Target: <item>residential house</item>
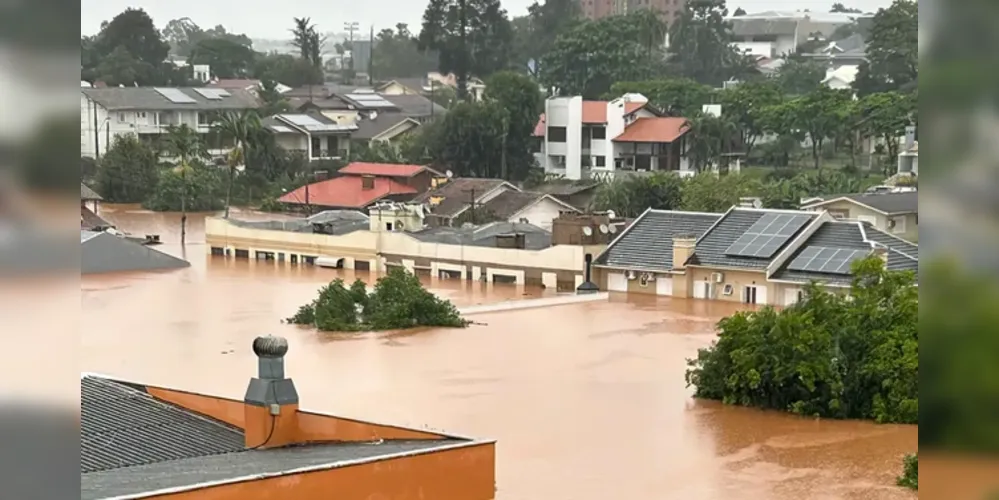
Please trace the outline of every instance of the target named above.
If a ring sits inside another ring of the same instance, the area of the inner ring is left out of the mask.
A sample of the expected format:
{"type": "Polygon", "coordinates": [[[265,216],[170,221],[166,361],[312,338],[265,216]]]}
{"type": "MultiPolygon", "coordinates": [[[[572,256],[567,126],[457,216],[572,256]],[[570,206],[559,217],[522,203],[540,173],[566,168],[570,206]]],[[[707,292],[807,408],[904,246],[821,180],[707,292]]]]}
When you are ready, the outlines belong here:
{"type": "Polygon", "coordinates": [[[612,101],[588,101],[578,97],[559,97],[546,100],[544,113],[536,126],[534,135],[541,140],[540,150],[535,156],[547,174],[561,176],[570,180],[590,178],[608,178],[623,172],[673,171],[683,175],[693,175],[686,156],[684,136],[687,131],[687,121],[683,118],[659,116],[658,112],[650,107],[646,98],[639,94],[627,94],[612,101]]]}
{"type": "Polygon", "coordinates": [[[480,207],[506,191],[520,192],[520,188],[500,179],[466,178],[454,178],[441,181],[434,185],[433,189],[413,198],[413,203],[421,203],[428,206],[427,225],[432,226],[444,226],[461,225],[462,221],[476,219],[473,215],[475,207],[480,207]]]}
{"type": "Polygon", "coordinates": [[[619,235],[593,262],[594,282],[603,290],[674,297],[717,300],[755,304],[790,305],[799,300],[806,284],[814,280],[833,289],[843,290],[849,286],[851,263],[870,254],[885,259],[888,269],[916,271],[918,267],[918,248],[914,244],[882,231],[865,222],[837,220],[825,212],[734,207],[724,214],[648,210],[619,235]]]}
{"type": "MultiPolygon", "coordinates": [[[[262,81],[258,79],[217,79],[208,83],[208,87],[215,88],[220,88],[230,90],[245,90],[254,93],[256,96],[262,87],[262,81]]],[[[280,93],[285,94],[293,89],[292,88],[279,82],[275,82],[275,90],[280,93]]]]}
{"type": "Polygon", "coordinates": [[[753,55],[760,55],[773,58],[796,52],[797,48],[804,43],[814,39],[826,40],[841,26],[850,24],[863,15],[819,12],[790,12],[769,11],[726,18],[732,27],[734,45],[742,52],[753,55]]]}
{"type": "Polygon", "coordinates": [[[269,117],[262,120],[262,125],[273,134],[278,145],[289,151],[300,151],[310,160],[324,159],[347,158],[350,153],[350,137],[352,133],[358,130],[358,125],[351,123],[339,123],[318,112],[295,114],[280,114],[269,117]]]}
{"type": "Polygon", "coordinates": [[[384,95],[426,95],[432,92],[427,78],[416,78],[398,78],[382,83],[375,88],[378,93],[384,95]]]}
{"type": "Polygon", "coordinates": [[[260,107],[260,103],[252,93],[243,89],[199,88],[131,87],[107,87],[103,88],[81,88],[81,156],[99,158],[118,135],[135,134],[142,140],[153,141],[165,134],[171,125],[187,125],[205,136],[209,152],[216,155],[225,153],[232,145],[224,138],[211,132],[210,125],[217,114],[223,112],[239,112],[260,107]]]}
{"type": "Polygon", "coordinates": [[[536,193],[510,190],[506,190],[476,208],[486,214],[486,218],[513,223],[521,223],[534,225],[548,231],[552,230],[553,221],[564,213],[580,213],[578,209],[567,203],[551,195],[544,193],[536,193]]]}
{"type": "Polygon", "coordinates": [[[844,39],[830,42],[824,47],[813,53],[801,54],[805,57],[823,63],[841,65],[851,65],[858,66],[866,60],[866,42],[861,34],[854,34],[844,39]]]}
{"type": "Polygon", "coordinates": [[[854,219],[869,223],[880,230],[911,241],[918,240],[918,191],[912,191],[835,195],[812,199],[802,204],[801,209],[809,211],[825,211],[837,219],[854,219]]]}
{"type": "Polygon", "coordinates": [[[81,230],[87,230],[100,231],[114,226],[109,222],[102,218],[98,215],[100,203],[104,199],[89,187],[81,182],[81,204],[80,208],[81,214],[81,230]]]}
{"type": "Polygon", "coordinates": [[[492,500],[495,496],[495,442],[425,430],[365,421],[301,408],[295,383],[284,371],[289,344],[283,337],[257,337],[251,345],[260,371],[248,380],[244,398],[236,399],[130,381],[93,374],[81,375],[80,454],[80,498],[86,500],[130,498],[248,500],[283,498],[307,500],[334,497],[346,499],[377,498],[394,499],[426,497],[444,499],[492,500]]]}
{"type": "Polygon", "coordinates": [[[587,211],[590,206],[593,199],[600,184],[599,182],[588,182],[584,183],[549,183],[538,188],[540,192],[546,193],[572,206],[581,211],[587,211]]]}
{"type": "Polygon", "coordinates": [[[391,105],[373,108],[360,102],[354,105],[357,110],[357,124],[359,128],[352,136],[353,140],[366,143],[371,141],[394,142],[437,117],[443,116],[447,110],[424,96],[412,94],[388,95],[376,94],[391,105]]]}
{"type": "Polygon", "coordinates": [[[191,266],[187,261],[152,248],[133,239],[108,232],[102,232],[104,228],[94,228],[90,230],[81,228],[80,265],[81,275],[115,272],[146,271],[160,271],[185,268],[191,266]]]}
{"type": "Polygon", "coordinates": [[[279,202],[291,205],[363,211],[380,201],[408,201],[429,190],[435,181],[444,175],[425,166],[355,162],[340,169],[334,178],[312,183],[285,194],[278,199],[279,202]]]}

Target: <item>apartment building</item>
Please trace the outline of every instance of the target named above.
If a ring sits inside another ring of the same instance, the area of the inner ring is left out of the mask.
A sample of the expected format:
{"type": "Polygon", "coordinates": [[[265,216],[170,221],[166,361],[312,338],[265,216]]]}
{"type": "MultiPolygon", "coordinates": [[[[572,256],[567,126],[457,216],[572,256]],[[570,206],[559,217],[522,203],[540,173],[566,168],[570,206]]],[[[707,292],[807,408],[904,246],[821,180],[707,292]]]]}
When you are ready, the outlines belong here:
{"type": "Polygon", "coordinates": [[[545,102],[545,112],[539,120],[534,133],[541,143],[535,157],[547,174],[573,180],[592,178],[607,178],[623,172],[674,171],[684,176],[693,174],[685,154],[686,119],[677,117],[664,117],[648,104],[648,100],[640,94],[627,94],[611,101],[599,101],[585,100],[578,96],[550,98],[545,102]]]}
{"type": "MultiPolygon", "coordinates": [[[[207,135],[211,133],[210,125],[215,115],[221,112],[235,112],[259,108],[259,101],[250,91],[242,89],[199,88],[122,87],[81,88],[80,106],[81,114],[81,156],[99,158],[117,136],[125,134],[136,134],[140,139],[151,140],[167,132],[169,126],[187,125],[200,133],[207,135]]],[[[211,154],[221,154],[231,146],[215,134],[205,140],[211,154]]]]}
{"type": "Polygon", "coordinates": [[[686,0],[579,0],[582,13],[587,19],[599,19],[616,15],[621,15],[640,10],[652,10],[658,13],[662,20],[670,24],[680,17],[686,4],[686,0]]]}

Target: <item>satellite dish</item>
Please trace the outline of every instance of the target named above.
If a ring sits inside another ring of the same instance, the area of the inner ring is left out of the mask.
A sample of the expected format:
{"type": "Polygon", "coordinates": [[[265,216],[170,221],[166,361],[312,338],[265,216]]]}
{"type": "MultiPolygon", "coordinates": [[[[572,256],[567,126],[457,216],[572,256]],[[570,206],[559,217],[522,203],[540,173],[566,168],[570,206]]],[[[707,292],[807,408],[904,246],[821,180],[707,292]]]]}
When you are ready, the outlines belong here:
{"type": "Polygon", "coordinates": [[[617,226],[615,225],[612,225],[608,226],[609,231],[611,234],[615,234],[617,231],[617,226]]]}
{"type": "Polygon", "coordinates": [[[453,178],[453,173],[451,170],[447,170],[445,174],[448,179],[453,178]]]}
{"type": "Polygon", "coordinates": [[[599,231],[603,234],[607,234],[609,230],[607,225],[605,224],[600,224],[599,229],[599,231]]]}
{"type": "Polygon", "coordinates": [[[612,210],[608,210],[607,212],[607,216],[611,219],[617,218],[616,217],[616,215],[614,211],[612,210]]]}
{"type": "Polygon", "coordinates": [[[582,231],[585,236],[591,236],[593,233],[592,229],[589,227],[587,226],[582,228],[582,231]]]}

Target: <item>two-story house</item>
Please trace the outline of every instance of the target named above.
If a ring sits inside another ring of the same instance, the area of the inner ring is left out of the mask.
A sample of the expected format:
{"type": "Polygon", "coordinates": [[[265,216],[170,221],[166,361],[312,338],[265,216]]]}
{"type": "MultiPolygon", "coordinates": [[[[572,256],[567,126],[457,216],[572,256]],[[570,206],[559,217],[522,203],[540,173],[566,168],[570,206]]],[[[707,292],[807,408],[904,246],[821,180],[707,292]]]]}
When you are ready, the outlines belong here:
{"type": "Polygon", "coordinates": [[[251,92],[240,89],[136,87],[110,87],[106,88],[81,88],[81,156],[99,158],[118,135],[135,134],[142,140],[152,141],[166,133],[169,127],[185,124],[198,132],[206,135],[205,142],[211,154],[222,154],[232,146],[224,138],[212,133],[211,124],[215,116],[223,112],[239,112],[260,107],[260,103],[251,92]]]}
{"type": "Polygon", "coordinates": [[[320,159],[333,159],[346,158],[350,152],[350,135],[358,129],[357,124],[349,123],[339,123],[318,112],[292,114],[280,114],[265,118],[262,122],[263,126],[274,135],[277,144],[286,150],[302,152],[309,161],[320,159]]]}
{"type": "Polygon", "coordinates": [[[609,177],[620,171],[674,171],[682,175],[693,175],[685,154],[686,148],[684,137],[687,131],[687,120],[679,117],[665,117],[649,105],[647,99],[639,94],[627,94],[612,101],[597,101],[585,100],[578,96],[549,98],[545,104],[545,110],[533,133],[541,142],[536,158],[547,174],[559,175],[572,180],[591,178],[609,177]]]}

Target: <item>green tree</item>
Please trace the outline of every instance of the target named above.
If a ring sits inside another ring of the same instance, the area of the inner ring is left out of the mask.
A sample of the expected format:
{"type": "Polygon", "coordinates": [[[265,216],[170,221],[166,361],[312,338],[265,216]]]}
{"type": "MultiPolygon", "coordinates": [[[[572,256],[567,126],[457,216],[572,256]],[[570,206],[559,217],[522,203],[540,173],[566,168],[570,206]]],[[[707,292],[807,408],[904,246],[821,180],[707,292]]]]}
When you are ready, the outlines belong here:
{"type": "Polygon", "coordinates": [[[853,264],[853,281],[849,295],[827,291],[814,284],[806,288],[804,300],[780,311],[768,307],[756,312],[741,312],[719,321],[719,338],[708,348],[699,350],[697,357],[688,361],[687,384],[695,387],[695,397],[718,400],[731,404],[788,411],[803,415],[831,418],[869,419],[884,423],[915,423],[918,417],[919,359],[917,290],[914,284],[914,273],[888,271],[879,257],[871,257],[853,264]]]}
{"type": "Polygon", "coordinates": [[[528,15],[514,20],[515,40],[515,65],[517,69],[526,68],[533,76],[538,77],[543,56],[552,50],[557,37],[582,20],[582,13],[579,3],[575,0],[544,0],[540,2],[535,2],[528,7],[528,15]]]}
{"type": "Polygon", "coordinates": [[[422,29],[418,39],[419,47],[424,50],[432,50],[438,53],[438,70],[445,74],[453,73],[457,81],[457,97],[462,100],[468,99],[468,81],[473,76],[486,77],[509,66],[512,47],[512,27],[505,11],[498,0],[430,0],[423,16],[422,29]]]}
{"type": "Polygon", "coordinates": [[[191,64],[206,64],[210,66],[212,75],[221,78],[246,78],[254,66],[255,53],[250,47],[226,38],[206,38],[199,41],[190,51],[189,60],[191,64]]]}
{"type": "Polygon", "coordinates": [[[291,104],[277,88],[277,82],[269,79],[262,79],[258,95],[262,105],[260,112],[263,116],[271,116],[277,114],[284,113],[291,110],[291,104]]]}
{"type": "Polygon", "coordinates": [[[185,219],[188,211],[213,211],[221,209],[224,205],[223,200],[224,183],[221,172],[215,165],[207,165],[199,159],[193,159],[185,166],[179,165],[174,168],[161,170],[154,193],[142,204],[144,208],[155,211],[181,211],[185,219]]]}
{"type": "Polygon", "coordinates": [[[111,146],[99,160],[96,178],[96,189],[108,203],[141,203],[151,194],[158,180],[158,160],[156,152],[147,144],[133,134],[115,136],[111,146]]]}
{"type": "Polygon", "coordinates": [[[501,152],[505,155],[501,162],[501,178],[508,180],[524,180],[535,161],[531,150],[532,132],[536,124],[542,108],[542,98],[536,82],[528,76],[511,71],[497,72],[486,81],[485,99],[497,105],[504,113],[503,148],[501,152]]]}
{"type": "Polygon", "coordinates": [[[824,86],[813,92],[789,101],[794,127],[806,134],[810,142],[813,164],[816,169],[821,168],[821,153],[825,140],[831,137],[835,138],[836,134],[842,131],[843,113],[851,106],[852,98],[848,90],[831,89],[824,86]]]}
{"type": "Polygon", "coordinates": [[[684,179],[681,203],[681,209],[688,211],[711,212],[721,213],[738,204],[741,197],[752,195],[759,192],[759,183],[753,179],[737,174],[721,175],[721,176],[706,171],[684,179]]]}
{"type": "Polygon", "coordinates": [[[784,97],[779,87],[771,81],[762,81],[758,82],[745,82],[720,92],[719,99],[724,114],[729,117],[739,127],[740,141],[747,155],[751,152],[757,140],[766,133],[765,109],[780,103],[784,97]]]}
{"type": "Polygon", "coordinates": [[[437,68],[436,54],[418,48],[417,38],[409,31],[407,23],[398,23],[394,30],[390,28],[384,29],[376,35],[374,50],[372,54],[372,72],[380,79],[412,77],[425,77],[427,73],[437,68]]]}
{"type": "Polygon", "coordinates": [[[703,113],[696,113],[687,120],[686,126],[687,130],[685,139],[687,146],[686,154],[693,169],[698,172],[703,172],[719,162],[721,154],[730,152],[733,139],[737,137],[738,131],[737,125],[726,116],[719,116],[703,113]]]}
{"type": "Polygon", "coordinates": [[[755,66],[747,57],[739,53],[731,43],[732,38],[731,25],[726,19],[728,12],[724,0],[688,0],[681,16],[674,23],[669,35],[670,64],[674,67],[677,74],[714,87],[721,87],[724,82],[734,78],[741,79],[753,74],[755,66]]]}
{"type": "Polygon", "coordinates": [[[858,9],[845,7],[845,5],[841,3],[834,3],[829,11],[832,13],[862,13],[862,11],[858,9]]]}
{"type": "Polygon", "coordinates": [[[117,84],[148,86],[166,83],[165,63],[169,50],[169,45],[163,41],[151,18],[144,10],[128,8],[104,25],[90,46],[91,52],[87,56],[87,62],[96,66],[82,66],[82,78],[92,80],[107,78],[117,84]],[[105,63],[105,59],[113,57],[114,63],[105,63]]]}
{"type": "Polygon", "coordinates": [[[686,78],[668,78],[662,79],[634,82],[622,81],[613,84],[607,97],[612,99],[627,93],[638,93],[644,95],[652,105],[669,115],[679,117],[690,116],[701,111],[703,105],[713,103],[716,95],[715,89],[711,87],[686,78]]]}
{"type": "Polygon", "coordinates": [[[287,54],[271,53],[267,54],[257,54],[252,73],[253,77],[262,80],[272,80],[293,87],[298,87],[309,84],[322,84],[324,77],[322,69],[314,66],[309,60],[303,59],[287,54]]]}
{"type": "Polygon", "coordinates": [[[239,113],[222,113],[212,125],[216,132],[233,140],[234,145],[227,155],[226,161],[228,168],[228,177],[225,200],[225,208],[224,217],[229,218],[232,189],[235,177],[240,165],[244,165],[249,142],[262,127],[258,116],[254,111],[250,110],[239,113]]]}
{"type": "MultiPolygon", "coordinates": [[[[192,162],[207,159],[208,155],[199,133],[183,123],[179,126],[169,125],[163,143],[165,152],[176,159],[176,167],[168,173],[161,174],[159,187],[150,206],[157,207],[171,206],[175,195],[180,198],[181,224],[180,244],[185,245],[186,238],[187,204],[190,188],[188,181],[192,174],[192,162]]],[[[196,184],[195,189],[201,188],[200,184],[196,184]]]]}
{"type": "MultiPolygon", "coordinates": [[[[310,18],[294,18],[294,27],[290,30],[293,36],[291,44],[297,48],[301,59],[310,63],[313,68],[321,71],[322,67],[322,53],[326,40],[325,36],[320,35],[315,24],[312,24],[310,18]]],[[[322,80],[310,83],[321,84],[322,80]]]]}
{"type": "Polygon", "coordinates": [[[914,124],[913,116],[916,111],[916,105],[914,96],[897,92],[883,92],[865,95],[857,104],[859,111],[861,128],[868,136],[880,138],[886,146],[888,160],[885,166],[886,172],[894,169],[894,162],[900,150],[899,137],[904,135],[906,126],[914,124]]]}
{"type": "Polygon", "coordinates": [[[896,0],[886,9],[880,9],[874,16],[866,49],[866,61],[860,64],[853,86],[859,96],[888,91],[912,91],[916,88],[918,76],[918,9],[917,2],[910,0],[896,0]]]}
{"type": "Polygon", "coordinates": [[[917,454],[908,454],[903,459],[903,473],[897,479],[897,485],[916,490],[918,490],[918,458],[917,454]]]}
{"type": "Polygon", "coordinates": [[[793,96],[808,94],[821,87],[826,75],[826,70],[822,65],[812,60],[792,57],[786,57],[776,74],[776,79],[781,89],[785,94],[793,96]]]}
{"type": "Polygon", "coordinates": [[[592,202],[592,209],[601,211],[612,210],[618,217],[637,217],[648,208],[668,210],[675,210],[681,207],[683,181],[677,174],[670,172],[654,172],[648,175],[618,176],[612,180],[601,184],[597,189],[592,202]]]}
{"type": "Polygon", "coordinates": [[[642,81],[654,77],[662,68],[662,64],[650,64],[645,27],[636,21],[640,18],[636,13],[624,16],[615,16],[577,23],[556,38],[551,50],[542,57],[540,67],[540,80],[547,88],[552,89],[559,95],[581,95],[589,100],[599,98],[609,92],[614,82],[629,81],[642,81]]]}
{"type": "Polygon", "coordinates": [[[441,119],[433,123],[422,127],[424,145],[430,158],[439,166],[453,171],[455,176],[464,177],[483,177],[496,178],[501,176],[502,172],[506,111],[494,101],[474,103],[463,102],[456,105],[441,119]]]}

